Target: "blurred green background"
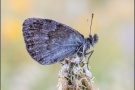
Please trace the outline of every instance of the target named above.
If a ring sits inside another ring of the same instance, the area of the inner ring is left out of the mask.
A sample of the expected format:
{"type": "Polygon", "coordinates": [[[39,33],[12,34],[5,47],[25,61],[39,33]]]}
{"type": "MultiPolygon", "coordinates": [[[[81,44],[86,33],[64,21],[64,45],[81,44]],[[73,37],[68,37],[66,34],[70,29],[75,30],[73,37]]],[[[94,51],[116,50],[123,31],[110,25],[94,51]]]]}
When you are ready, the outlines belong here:
{"type": "Polygon", "coordinates": [[[22,24],[25,19],[31,17],[45,18],[52,19],[65,24],[77,30],[81,33],[86,37],[88,36],[88,29],[89,23],[86,23],[87,19],[91,19],[91,13],[94,13],[95,17],[94,15],[92,30],[92,34],[97,33],[99,37],[99,41],[95,47],[93,48],[95,51],[90,60],[91,71],[94,77],[95,77],[94,81],[95,86],[101,90],[134,90],[134,68],[133,70],[134,62],[134,4],[134,0],[2,0],[2,16],[1,14],[2,23],[1,38],[2,36],[1,45],[2,52],[1,59],[1,73],[2,73],[1,77],[2,81],[1,90],[57,90],[58,72],[62,66],[60,64],[56,64],[48,66],[44,66],[39,64],[32,59],[29,55],[26,50],[25,45],[22,34],[22,24]]]}

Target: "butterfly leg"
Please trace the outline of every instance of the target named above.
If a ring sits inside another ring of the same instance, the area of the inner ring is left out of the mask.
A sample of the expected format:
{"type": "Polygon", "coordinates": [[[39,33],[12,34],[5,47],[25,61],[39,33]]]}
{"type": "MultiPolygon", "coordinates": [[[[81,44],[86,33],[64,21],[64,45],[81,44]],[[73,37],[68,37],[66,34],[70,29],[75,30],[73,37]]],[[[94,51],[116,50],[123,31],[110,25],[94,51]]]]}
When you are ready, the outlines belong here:
{"type": "Polygon", "coordinates": [[[89,52],[84,55],[89,55],[87,63],[87,67],[89,71],[88,65],[89,63],[89,60],[94,51],[95,50],[93,50],[89,52]]]}

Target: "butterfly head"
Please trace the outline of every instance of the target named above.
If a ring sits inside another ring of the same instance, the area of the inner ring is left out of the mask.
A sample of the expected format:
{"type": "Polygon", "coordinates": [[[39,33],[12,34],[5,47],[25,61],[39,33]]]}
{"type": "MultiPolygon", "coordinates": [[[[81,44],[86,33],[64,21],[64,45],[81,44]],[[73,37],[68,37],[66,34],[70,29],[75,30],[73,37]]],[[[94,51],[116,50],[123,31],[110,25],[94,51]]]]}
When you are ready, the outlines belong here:
{"type": "Polygon", "coordinates": [[[94,34],[94,36],[90,35],[89,36],[87,39],[87,43],[88,41],[89,43],[92,47],[97,43],[98,39],[98,38],[97,34],[94,34]]]}

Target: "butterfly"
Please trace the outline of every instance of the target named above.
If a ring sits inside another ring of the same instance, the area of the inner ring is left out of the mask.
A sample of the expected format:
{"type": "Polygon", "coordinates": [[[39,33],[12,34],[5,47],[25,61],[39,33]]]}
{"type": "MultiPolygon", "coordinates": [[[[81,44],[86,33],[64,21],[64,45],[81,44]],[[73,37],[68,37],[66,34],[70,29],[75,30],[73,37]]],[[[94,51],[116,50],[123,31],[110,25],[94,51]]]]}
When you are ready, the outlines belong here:
{"type": "MultiPolygon", "coordinates": [[[[96,35],[95,33],[93,37],[90,33],[89,36],[86,38],[84,38],[84,36],[74,29],[66,25],[55,21],[50,19],[32,18],[27,18],[23,23],[22,27],[23,35],[26,46],[26,48],[31,57],[38,62],[43,65],[48,65],[61,62],[66,58],[71,57],[77,55],[80,57],[86,56],[87,55],[91,53],[93,53],[93,51],[89,52],[87,52],[90,48],[90,46],[94,46],[95,43],[97,43],[98,39],[97,33],[96,35]]],[[[93,13],[92,15],[92,17],[91,22],[93,18],[93,13]]],[[[91,31],[91,27],[90,25],[90,29],[91,31]]],[[[92,26],[92,23],[91,24],[92,26]]]]}

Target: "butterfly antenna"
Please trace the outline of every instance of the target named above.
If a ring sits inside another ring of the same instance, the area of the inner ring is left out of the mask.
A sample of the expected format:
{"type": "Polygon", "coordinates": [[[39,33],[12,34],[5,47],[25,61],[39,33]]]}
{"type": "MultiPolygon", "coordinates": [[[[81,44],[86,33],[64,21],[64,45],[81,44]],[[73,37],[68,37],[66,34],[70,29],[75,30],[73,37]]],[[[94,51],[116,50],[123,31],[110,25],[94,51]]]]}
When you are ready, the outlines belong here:
{"type": "Polygon", "coordinates": [[[91,31],[92,23],[94,15],[92,12],[91,22],[90,26],[90,30],[89,35],[91,35],[91,31]]]}
{"type": "Polygon", "coordinates": [[[88,27],[88,35],[90,33],[89,26],[89,19],[87,19],[88,27]]]}

